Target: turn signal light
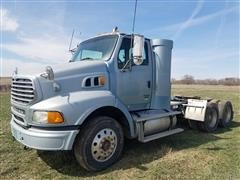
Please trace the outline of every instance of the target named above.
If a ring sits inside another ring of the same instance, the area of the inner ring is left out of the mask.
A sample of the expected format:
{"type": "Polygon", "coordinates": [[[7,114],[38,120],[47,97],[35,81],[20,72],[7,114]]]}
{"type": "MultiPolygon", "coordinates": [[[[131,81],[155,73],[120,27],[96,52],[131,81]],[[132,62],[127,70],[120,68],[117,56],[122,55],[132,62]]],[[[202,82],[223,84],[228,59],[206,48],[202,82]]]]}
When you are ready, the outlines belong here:
{"type": "Polygon", "coordinates": [[[103,76],[99,76],[99,84],[102,86],[106,85],[105,84],[105,77],[103,76]]]}
{"type": "Polygon", "coordinates": [[[63,123],[64,121],[64,120],[60,112],[48,112],[48,123],[53,124],[63,123]]]}
{"type": "Polygon", "coordinates": [[[50,124],[56,124],[63,123],[64,121],[63,117],[61,113],[56,111],[35,111],[33,114],[33,121],[37,122],[38,123],[45,124],[49,123],[50,124]]]}

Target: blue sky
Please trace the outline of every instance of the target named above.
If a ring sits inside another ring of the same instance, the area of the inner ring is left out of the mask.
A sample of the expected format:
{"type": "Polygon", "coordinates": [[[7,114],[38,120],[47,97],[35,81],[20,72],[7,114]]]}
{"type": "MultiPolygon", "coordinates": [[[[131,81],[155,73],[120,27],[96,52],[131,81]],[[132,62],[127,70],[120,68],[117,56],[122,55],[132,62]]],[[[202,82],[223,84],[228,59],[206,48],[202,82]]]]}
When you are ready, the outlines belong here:
{"type": "MultiPolygon", "coordinates": [[[[120,31],[131,33],[134,5],[134,1],[76,1],[48,1],[44,0],[38,1],[9,1],[1,0],[1,61],[0,76],[10,76],[15,68],[18,67],[19,73],[31,73],[41,70],[47,65],[53,65],[61,64],[68,61],[71,55],[68,51],[68,48],[72,30],[75,29],[74,45],[80,41],[100,33],[112,31],[113,27],[118,26],[120,31]]],[[[137,11],[135,31],[149,38],[155,38],[174,39],[174,45],[172,63],[172,77],[178,79],[182,78],[185,74],[190,74],[199,79],[206,78],[210,78],[239,77],[240,66],[239,49],[239,15],[240,5],[239,1],[208,0],[190,1],[165,1],[139,0],[137,11]]]]}

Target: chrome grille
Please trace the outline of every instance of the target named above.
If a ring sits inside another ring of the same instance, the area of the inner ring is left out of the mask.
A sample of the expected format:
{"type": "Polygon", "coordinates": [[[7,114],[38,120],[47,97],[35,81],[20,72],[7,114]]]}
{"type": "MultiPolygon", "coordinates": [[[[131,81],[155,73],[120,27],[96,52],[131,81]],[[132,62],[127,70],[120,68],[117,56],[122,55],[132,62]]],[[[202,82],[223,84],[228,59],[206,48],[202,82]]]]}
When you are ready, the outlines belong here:
{"type": "Polygon", "coordinates": [[[14,78],[12,79],[11,92],[11,97],[13,101],[19,102],[23,104],[28,104],[34,100],[34,95],[35,97],[34,90],[33,81],[31,79],[25,78],[14,78]]]}

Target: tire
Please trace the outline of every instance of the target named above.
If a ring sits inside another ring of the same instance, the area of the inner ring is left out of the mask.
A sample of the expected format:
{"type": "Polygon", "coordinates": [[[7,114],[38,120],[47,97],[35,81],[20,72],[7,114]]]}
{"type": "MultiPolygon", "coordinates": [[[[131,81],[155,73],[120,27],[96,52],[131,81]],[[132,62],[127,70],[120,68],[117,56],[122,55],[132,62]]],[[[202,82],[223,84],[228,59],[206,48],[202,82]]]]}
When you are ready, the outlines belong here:
{"type": "Polygon", "coordinates": [[[212,99],[210,102],[210,103],[214,103],[218,104],[220,100],[216,99],[212,99]]]}
{"type": "Polygon", "coordinates": [[[204,120],[203,122],[199,122],[199,129],[206,132],[213,132],[217,129],[219,122],[219,116],[218,105],[215,103],[210,102],[210,103],[207,104],[207,106],[204,120]]]}
{"type": "Polygon", "coordinates": [[[99,171],[105,169],[117,161],[121,156],[124,144],[124,138],[122,129],[119,123],[114,119],[110,117],[105,116],[101,116],[92,119],[84,126],[78,135],[75,142],[74,147],[74,154],[79,164],[84,168],[89,171],[99,171]]]}
{"type": "Polygon", "coordinates": [[[189,118],[188,123],[189,127],[194,130],[198,129],[198,122],[193,120],[190,120],[189,118]]]}
{"type": "Polygon", "coordinates": [[[220,126],[225,128],[229,126],[230,126],[231,123],[233,118],[233,107],[230,101],[221,101],[218,103],[219,113],[219,117],[220,121],[219,124],[220,126]]]}

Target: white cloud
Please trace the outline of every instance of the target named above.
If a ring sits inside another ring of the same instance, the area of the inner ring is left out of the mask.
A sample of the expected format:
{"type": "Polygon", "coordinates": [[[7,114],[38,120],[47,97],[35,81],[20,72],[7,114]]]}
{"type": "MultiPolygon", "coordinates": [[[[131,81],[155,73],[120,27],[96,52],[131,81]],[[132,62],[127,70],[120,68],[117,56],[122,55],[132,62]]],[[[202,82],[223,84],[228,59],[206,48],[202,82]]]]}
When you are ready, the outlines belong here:
{"type": "Polygon", "coordinates": [[[68,61],[70,57],[70,53],[68,51],[68,41],[69,41],[66,37],[60,36],[56,36],[56,37],[49,35],[44,35],[46,36],[38,37],[22,37],[18,38],[20,42],[8,44],[4,44],[2,45],[3,49],[7,50],[25,58],[26,60],[30,60],[37,61],[43,63],[49,63],[56,64],[60,63],[64,61],[68,61]]]}
{"type": "Polygon", "coordinates": [[[164,32],[168,33],[171,32],[173,33],[175,37],[171,37],[171,39],[175,39],[179,37],[185,30],[195,26],[201,25],[209,22],[222,16],[238,11],[238,7],[228,8],[224,8],[226,9],[218,11],[214,13],[213,13],[198,17],[196,17],[196,14],[200,11],[200,7],[203,5],[199,4],[201,5],[197,6],[199,8],[195,8],[195,10],[192,14],[193,18],[189,18],[188,20],[181,22],[169,25],[154,28],[150,30],[145,31],[145,33],[150,33],[154,34],[156,32],[164,32]]]}
{"type": "Polygon", "coordinates": [[[186,25],[186,21],[179,23],[178,23],[164,27],[162,28],[165,30],[179,29],[182,25],[184,25],[184,29],[185,29],[195,26],[200,25],[215,19],[223,15],[225,15],[233,12],[239,9],[235,7],[234,8],[230,8],[226,9],[210,14],[196,18],[194,18],[189,21],[188,20],[186,25]]]}
{"type": "MultiPolygon", "coordinates": [[[[51,16],[46,20],[38,21],[38,23],[34,24],[31,18],[28,23],[31,24],[31,28],[26,30],[27,29],[22,29],[16,34],[14,42],[1,42],[0,47],[5,55],[4,59],[1,59],[0,76],[7,76],[11,75],[15,68],[15,67],[19,67],[19,72],[33,72],[38,71],[40,67],[44,67],[48,65],[62,64],[68,61],[71,57],[71,53],[68,52],[69,43],[71,34],[68,35],[64,32],[62,22],[60,21],[64,18],[58,16],[64,12],[60,11],[56,16],[51,16]],[[39,33],[38,29],[45,29],[39,33]],[[8,56],[11,54],[12,59],[8,56]]],[[[5,30],[12,31],[16,30],[19,25],[16,20],[10,16],[8,10],[4,9],[1,9],[1,27],[5,30]]],[[[74,37],[74,39],[72,47],[76,47],[76,44],[79,43],[80,39],[74,37]]]]}
{"type": "MultiPolygon", "coordinates": [[[[240,56],[240,52],[236,51],[236,49],[211,49],[202,51],[186,50],[178,50],[177,52],[173,53],[173,59],[179,59],[175,62],[183,63],[186,62],[190,63],[189,62],[197,63],[195,62],[202,62],[204,63],[213,61],[218,62],[216,61],[222,60],[227,61],[228,59],[229,58],[234,57],[238,57],[240,56]]],[[[238,58],[236,58],[236,61],[238,61],[238,58]]]]}
{"type": "Polygon", "coordinates": [[[16,31],[19,26],[19,23],[18,25],[17,19],[10,15],[9,11],[6,9],[1,8],[0,11],[0,27],[1,31],[16,31]]]}
{"type": "Polygon", "coordinates": [[[235,77],[239,77],[239,61],[240,53],[234,49],[211,49],[202,51],[184,50],[180,50],[180,48],[177,52],[173,53],[172,60],[172,77],[178,79],[182,78],[185,74],[190,74],[199,79],[212,78],[216,78],[235,77]],[[219,64],[226,64],[226,66],[219,66],[219,64]]]}
{"type": "MultiPolygon", "coordinates": [[[[72,55],[68,50],[69,46],[70,38],[66,35],[62,33],[57,33],[55,34],[47,34],[40,36],[42,37],[30,36],[25,35],[23,36],[17,37],[17,41],[13,43],[0,44],[0,48],[2,48],[4,54],[8,54],[8,51],[20,57],[20,59],[14,58],[14,59],[6,57],[0,60],[3,65],[0,68],[0,76],[11,76],[16,67],[18,67],[20,73],[24,73],[27,74],[45,70],[43,68],[49,65],[52,66],[65,63],[69,61],[72,55]]],[[[74,48],[81,41],[78,37],[73,39],[72,48],[74,48]]]]}
{"type": "Polygon", "coordinates": [[[31,37],[20,37],[19,42],[8,44],[2,44],[1,47],[4,51],[8,51],[17,55],[21,57],[22,60],[16,58],[14,59],[10,59],[6,58],[2,59],[2,69],[1,76],[11,76],[16,67],[18,67],[19,73],[27,74],[39,72],[44,70],[43,68],[49,65],[51,66],[68,62],[71,58],[71,54],[68,50],[68,42],[69,40],[65,37],[61,36],[53,37],[49,35],[46,35],[40,38],[38,37],[29,38],[31,37]]]}
{"type": "Polygon", "coordinates": [[[20,61],[16,59],[2,59],[2,70],[1,74],[4,76],[12,76],[16,68],[18,68],[18,73],[21,74],[26,75],[35,74],[41,72],[43,72],[46,65],[40,63],[27,61],[20,61]]]}
{"type": "Polygon", "coordinates": [[[173,38],[174,40],[178,38],[182,33],[183,31],[189,27],[193,20],[198,14],[201,10],[203,6],[204,2],[205,1],[201,0],[200,1],[199,0],[195,9],[194,9],[190,17],[184,22],[180,25],[180,27],[175,34],[173,38]]]}

